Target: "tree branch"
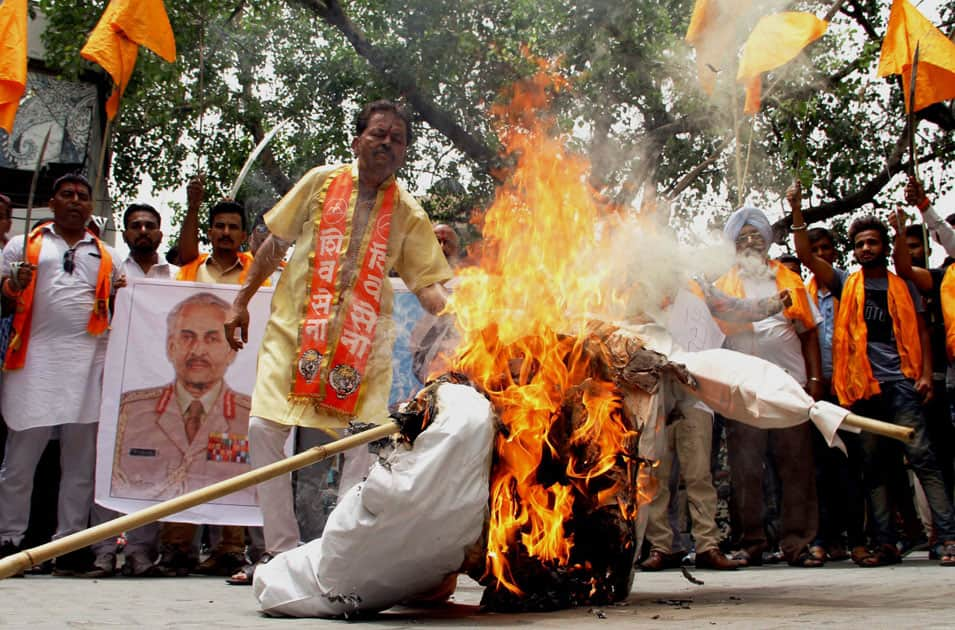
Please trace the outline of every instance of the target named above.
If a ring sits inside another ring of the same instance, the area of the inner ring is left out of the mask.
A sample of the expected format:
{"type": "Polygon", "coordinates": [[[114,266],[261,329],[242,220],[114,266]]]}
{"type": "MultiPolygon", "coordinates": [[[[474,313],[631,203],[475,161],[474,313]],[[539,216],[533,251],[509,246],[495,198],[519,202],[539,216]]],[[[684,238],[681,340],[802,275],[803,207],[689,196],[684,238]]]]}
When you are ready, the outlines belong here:
{"type": "Polygon", "coordinates": [[[499,165],[496,152],[457,123],[451,113],[444,110],[422,92],[411,73],[391,61],[385,52],[373,45],[347,16],[337,0],[291,0],[314,13],[328,24],[339,30],[360,56],[364,58],[393,88],[402,93],[427,123],[446,137],[464,154],[479,164],[485,172],[492,176],[499,165]]]}
{"type": "MultiPolygon", "coordinates": [[[[896,141],[892,152],[886,162],[886,166],[877,175],[856,191],[839,199],[804,210],[803,215],[807,224],[829,219],[833,217],[853,211],[874,200],[896,174],[906,171],[911,165],[902,160],[909,142],[907,129],[896,141]]],[[[776,242],[781,244],[787,239],[792,218],[789,214],[772,225],[776,242]]],[[[950,142],[936,150],[918,158],[919,164],[955,153],[955,142],[950,142]]]]}

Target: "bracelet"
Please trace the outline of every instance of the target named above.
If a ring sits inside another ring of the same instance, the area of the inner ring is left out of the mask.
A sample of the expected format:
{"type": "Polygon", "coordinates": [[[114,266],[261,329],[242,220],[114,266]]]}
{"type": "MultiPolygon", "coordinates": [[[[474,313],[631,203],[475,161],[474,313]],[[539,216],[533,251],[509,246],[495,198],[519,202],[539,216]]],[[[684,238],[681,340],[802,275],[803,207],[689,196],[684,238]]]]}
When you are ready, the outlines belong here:
{"type": "Polygon", "coordinates": [[[807,228],[807,224],[803,223],[803,224],[796,226],[798,225],[792,225],[790,229],[792,230],[790,231],[797,231],[806,230],[807,228]]]}
{"type": "Polygon", "coordinates": [[[823,382],[821,378],[812,376],[814,377],[808,377],[808,381],[813,381],[821,383],[823,382]]]}
{"type": "Polygon", "coordinates": [[[931,206],[931,202],[927,196],[924,196],[921,201],[916,205],[920,211],[924,211],[931,206]]]}

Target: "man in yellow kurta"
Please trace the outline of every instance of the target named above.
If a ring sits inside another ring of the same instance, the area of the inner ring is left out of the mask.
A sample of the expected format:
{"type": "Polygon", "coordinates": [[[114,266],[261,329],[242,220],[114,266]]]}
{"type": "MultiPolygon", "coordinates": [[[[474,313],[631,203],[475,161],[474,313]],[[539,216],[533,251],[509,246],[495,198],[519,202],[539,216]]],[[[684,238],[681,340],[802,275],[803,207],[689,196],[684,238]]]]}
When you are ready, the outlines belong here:
{"type": "MultiPolygon", "coordinates": [[[[274,291],[270,316],[260,348],[256,386],[253,393],[249,435],[252,464],[258,468],[283,458],[283,445],[292,426],[319,428],[337,435],[353,419],[381,424],[387,417],[394,325],[390,318],[393,297],[387,275],[393,268],[431,314],[442,311],[446,296],[441,284],[453,276],[423,209],[394,179],[412,137],[409,115],[389,101],[377,101],[365,106],[358,116],[352,147],[357,159],[354,164],[319,167],[307,173],[264,218],[271,234],[260,248],[226,323],[226,335],[237,349],[247,340],[248,304],[258,287],[277,267],[293,242],[297,246],[274,291]]],[[[267,562],[272,555],[294,548],[300,542],[289,476],[260,484],[258,495],[263,515],[267,562]]],[[[364,473],[346,461],[340,491],[344,491],[364,473]]]]}

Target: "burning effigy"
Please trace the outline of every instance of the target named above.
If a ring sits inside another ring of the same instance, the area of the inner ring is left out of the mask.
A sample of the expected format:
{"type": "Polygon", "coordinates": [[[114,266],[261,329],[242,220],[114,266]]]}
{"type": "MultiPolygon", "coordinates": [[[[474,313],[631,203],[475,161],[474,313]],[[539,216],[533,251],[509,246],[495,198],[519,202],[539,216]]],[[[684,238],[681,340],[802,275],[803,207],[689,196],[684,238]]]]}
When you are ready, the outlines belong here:
{"type": "Polygon", "coordinates": [[[424,389],[401,410],[404,438],[372,467],[364,483],[346,493],[332,514],[322,538],[278,556],[255,573],[255,593],[266,614],[302,616],[349,616],[382,610],[399,603],[439,599],[452,593],[455,574],[465,572],[485,586],[482,606],[491,610],[539,611],[616,602],[630,595],[641,532],[641,507],[653,497],[652,465],[660,451],[666,417],[683,402],[701,400],[728,417],[767,428],[782,428],[812,419],[831,443],[847,412],[831,404],[814,402],[786,372],[767,361],[725,350],[685,353],[650,314],[661,305],[648,303],[646,287],[622,288],[599,227],[622,219],[610,215],[587,184],[588,162],[569,151],[545,113],[549,94],[566,86],[543,71],[532,80],[515,85],[507,103],[495,110],[512,170],[482,218],[484,239],[481,265],[462,271],[448,310],[454,315],[460,340],[446,364],[450,372],[424,389]]]}

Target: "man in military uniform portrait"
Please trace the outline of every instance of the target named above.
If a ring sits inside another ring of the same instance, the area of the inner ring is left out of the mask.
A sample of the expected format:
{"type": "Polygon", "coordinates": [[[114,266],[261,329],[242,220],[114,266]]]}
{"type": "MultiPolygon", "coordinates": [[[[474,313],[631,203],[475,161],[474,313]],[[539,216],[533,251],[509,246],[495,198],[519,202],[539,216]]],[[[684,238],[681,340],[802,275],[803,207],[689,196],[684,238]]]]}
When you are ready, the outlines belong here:
{"type": "MultiPolygon", "coordinates": [[[[203,292],[191,296],[175,305],[167,316],[167,356],[175,370],[175,381],[162,386],[124,392],[121,397],[110,495],[121,498],[164,500],[208,485],[250,470],[248,440],[250,397],[230,388],[223,378],[236,355],[225,339],[223,326],[230,304],[211,293],[203,292]]],[[[254,487],[224,498],[223,503],[255,506],[254,487]]]]}

